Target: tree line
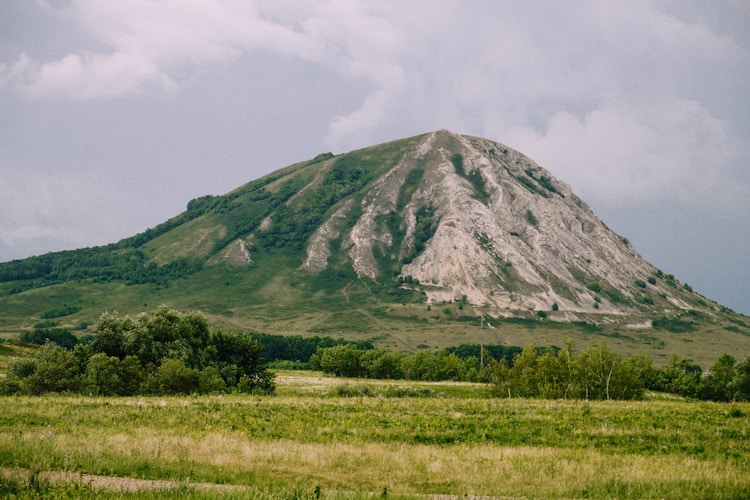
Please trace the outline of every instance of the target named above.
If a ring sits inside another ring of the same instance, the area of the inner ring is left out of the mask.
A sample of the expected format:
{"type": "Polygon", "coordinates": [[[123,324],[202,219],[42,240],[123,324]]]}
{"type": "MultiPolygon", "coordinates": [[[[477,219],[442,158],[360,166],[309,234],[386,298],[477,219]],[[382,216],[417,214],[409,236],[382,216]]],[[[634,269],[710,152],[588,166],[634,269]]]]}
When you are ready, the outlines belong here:
{"type": "MultiPolygon", "coordinates": [[[[181,313],[162,307],[134,318],[113,313],[105,313],[96,325],[94,334],[88,343],[76,343],[70,350],[48,339],[31,358],[14,359],[9,364],[6,378],[0,381],[0,394],[41,394],[55,392],[68,392],[99,395],[125,395],[148,394],[157,395],[226,392],[230,391],[269,394],[275,391],[274,374],[268,370],[261,354],[262,346],[248,335],[226,333],[220,330],[210,331],[206,318],[198,313],[181,313]]],[[[68,338],[56,331],[58,340],[68,338]]]]}
{"type": "Polygon", "coordinates": [[[641,399],[647,390],[671,393],[694,399],[718,401],[750,401],[750,357],[739,363],[729,354],[722,355],[707,371],[675,355],[669,365],[663,368],[655,367],[650,356],[642,355],[625,358],[611,351],[604,342],[574,354],[572,341],[563,349],[548,348],[544,349],[531,345],[521,349],[516,347],[497,350],[497,346],[490,346],[480,356],[487,361],[483,364],[477,354],[480,346],[465,346],[433,352],[425,350],[409,355],[400,352],[374,349],[362,349],[350,344],[319,348],[310,360],[310,366],[332,376],[433,381],[446,380],[487,382],[493,395],[500,397],[607,399],[641,399]]]}
{"type": "Polygon", "coordinates": [[[21,340],[43,345],[33,358],[16,359],[10,362],[6,379],[0,380],[0,393],[42,394],[48,392],[75,392],[106,395],[201,393],[227,391],[272,393],[274,389],[273,375],[267,368],[269,360],[275,367],[316,369],[332,376],[432,381],[449,380],[488,383],[492,394],[499,397],[614,399],[640,399],[648,390],[671,393],[695,399],[719,401],[750,400],[750,357],[740,363],[730,354],[724,354],[706,370],[675,355],[666,367],[655,367],[650,357],[643,355],[625,358],[613,352],[602,342],[574,354],[572,340],[563,348],[463,345],[435,351],[423,350],[411,354],[375,348],[371,341],[353,342],[340,339],[260,334],[232,334],[210,330],[206,318],[197,313],[180,313],[161,306],[154,311],[135,317],[106,313],[100,319],[92,334],[79,338],[63,328],[38,328],[22,335],[21,340]]]}

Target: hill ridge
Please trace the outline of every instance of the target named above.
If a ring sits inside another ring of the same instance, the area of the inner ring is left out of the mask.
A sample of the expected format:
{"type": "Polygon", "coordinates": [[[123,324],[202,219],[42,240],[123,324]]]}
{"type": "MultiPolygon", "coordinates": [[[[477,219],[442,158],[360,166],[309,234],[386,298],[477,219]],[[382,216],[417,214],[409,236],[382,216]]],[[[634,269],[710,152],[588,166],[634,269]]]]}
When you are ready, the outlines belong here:
{"type": "Polygon", "coordinates": [[[587,325],[612,325],[608,332],[632,338],[633,349],[640,340],[618,329],[651,332],[661,328],[695,332],[705,329],[722,334],[710,342],[731,338],[746,346],[750,327],[740,316],[697,293],[644,260],[627,239],[608,228],[570,186],[520,152],[497,142],[444,129],[336,155],[328,153],[282,168],[220,196],[203,196],[188,202],[186,211],[149,230],[111,245],[48,254],[0,264],[0,313],[7,324],[0,331],[18,332],[37,323],[48,310],[76,305],[63,321],[92,324],[103,310],[137,311],[158,304],[200,311],[230,327],[272,332],[331,334],[353,329],[360,338],[390,338],[399,327],[416,332],[439,331],[452,320],[457,332],[479,327],[479,316],[544,321],[544,329],[566,324],[579,329],[578,336],[591,332],[587,325]],[[367,310],[372,317],[413,322],[381,331],[361,319],[357,309],[367,310]]]}

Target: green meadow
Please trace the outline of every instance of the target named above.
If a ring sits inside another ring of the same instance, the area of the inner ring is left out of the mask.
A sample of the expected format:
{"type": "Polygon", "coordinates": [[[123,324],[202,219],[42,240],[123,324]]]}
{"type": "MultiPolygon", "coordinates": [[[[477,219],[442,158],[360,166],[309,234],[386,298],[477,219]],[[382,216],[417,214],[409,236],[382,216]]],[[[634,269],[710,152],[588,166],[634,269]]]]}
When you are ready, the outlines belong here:
{"type": "Polygon", "coordinates": [[[562,498],[750,498],[750,403],[717,403],[693,402],[651,394],[644,402],[510,399],[491,398],[483,384],[368,381],[327,377],[315,372],[279,371],[275,396],[223,395],[180,397],[88,397],[76,395],[18,396],[0,398],[0,496],[14,498],[218,498],[422,498],[440,495],[456,496],[562,498]]]}

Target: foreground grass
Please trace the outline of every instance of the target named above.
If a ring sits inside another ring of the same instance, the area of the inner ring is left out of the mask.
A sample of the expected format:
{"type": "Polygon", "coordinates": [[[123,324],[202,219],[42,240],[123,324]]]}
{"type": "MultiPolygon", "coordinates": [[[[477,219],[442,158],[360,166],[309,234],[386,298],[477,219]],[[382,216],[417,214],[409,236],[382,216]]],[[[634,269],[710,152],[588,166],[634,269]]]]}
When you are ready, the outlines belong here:
{"type": "Polygon", "coordinates": [[[75,497],[90,495],[169,497],[178,494],[189,497],[270,498],[353,497],[387,492],[389,497],[408,497],[419,494],[488,495],[521,497],[716,498],[747,498],[750,494],[750,404],[720,404],[677,401],[614,402],[504,400],[483,398],[481,388],[473,385],[342,382],[331,378],[286,373],[279,377],[279,397],[214,396],[171,398],[107,398],[64,396],[3,398],[0,416],[0,467],[24,473],[6,474],[0,485],[0,494],[27,494],[37,491],[75,497]],[[97,487],[86,475],[170,481],[130,489],[97,487]],[[46,476],[37,471],[65,471],[67,479],[39,486],[46,476]],[[338,397],[368,393],[375,397],[338,397]]]}

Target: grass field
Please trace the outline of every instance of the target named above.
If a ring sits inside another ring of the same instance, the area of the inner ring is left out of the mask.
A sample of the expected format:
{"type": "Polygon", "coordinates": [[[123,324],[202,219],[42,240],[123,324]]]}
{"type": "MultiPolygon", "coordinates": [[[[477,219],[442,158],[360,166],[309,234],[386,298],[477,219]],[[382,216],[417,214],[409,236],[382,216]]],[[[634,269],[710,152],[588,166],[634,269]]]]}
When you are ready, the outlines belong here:
{"type": "Polygon", "coordinates": [[[419,495],[484,496],[554,498],[750,498],[750,404],[699,403],[653,397],[643,402],[605,402],[489,399],[483,386],[475,384],[365,381],[334,379],[310,372],[279,372],[277,396],[257,397],[228,395],[163,398],[110,398],[74,396],[12,397],[0,399],[0,496],[159,498],[354,498],[385,495],[392,498],[425,498],[419,495]]]}

